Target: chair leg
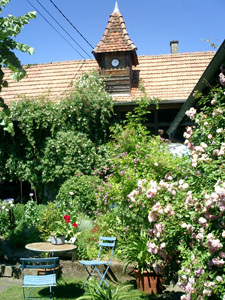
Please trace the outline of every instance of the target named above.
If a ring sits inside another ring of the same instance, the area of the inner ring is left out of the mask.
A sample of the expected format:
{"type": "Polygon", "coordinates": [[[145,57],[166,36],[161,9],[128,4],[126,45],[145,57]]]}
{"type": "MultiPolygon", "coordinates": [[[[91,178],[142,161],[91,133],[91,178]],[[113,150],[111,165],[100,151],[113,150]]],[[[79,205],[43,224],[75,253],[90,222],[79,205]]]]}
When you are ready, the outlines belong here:
{"type": "Polygon", "coordinates": [[[91,270],[89,271],[87,267],[84,265],[85,268],[88,274],[88,276],[84,284],[83,283],[83,287],[84,287],[91,276],[95,268],[95,266],[91,266],[91,270]]]}
{"type": "Polygon", "coordinates": [[[109,286],[105,279],[104,279],[107,272],[109,268],[109,267],[108,265],[104,273],[102,274],[104,275],[101,274],[99,270],[98,270],[96,266],[95,267],[95,268],[99,275],[101,279],[100,284],[99,283],[100,287],[102,283],[104,280],[104,282],[108,288],[109,286]]]}
{"type": "Polygon", "coordinates": [[[108,288],[109,286],[110,285],[106,282],[105,277],[106,274],[110,266],[107,266],[105,272],[104,270],[103,276],[101,273],[96,266],[97,265],[92,265],[91,268],[90,272],[87,267],[84,265],[83,265],[85,268],[88,274],[88,276],[84,284],[83,283],[83,287],[84,287],[91,276],[94,270],[94,268],[97,272],[101,280],[99,285],[101,286],[102,282],[104,282],[105,283],[108,288]]]}
{"type": "Polygon", "coordinates": [[[26,289],[27,288],[23,287],[23,293],[24,299],[27,299],[26,294],[26,289]]]}
{"type": "Polygon", "coordinates": [[[50,299],[53,299],[54,300],[54,287],[50,286],[50,299]]]}

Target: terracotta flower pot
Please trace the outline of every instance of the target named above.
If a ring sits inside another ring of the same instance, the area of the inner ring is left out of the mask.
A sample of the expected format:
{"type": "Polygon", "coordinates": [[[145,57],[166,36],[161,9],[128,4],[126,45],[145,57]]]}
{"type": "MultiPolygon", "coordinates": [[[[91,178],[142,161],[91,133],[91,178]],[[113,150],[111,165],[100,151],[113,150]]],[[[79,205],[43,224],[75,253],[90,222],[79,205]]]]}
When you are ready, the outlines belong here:
{"type": "Polygon", "coordinates": [[[152,271],[151,272],[145,271],[144,270],[143,275],[140,270],[134,269],[135,274],[136,278],[136,281],[138,289],[147,293],[152,294],[157,294],[162,292],[162,280],[161,276],[152,271]]]}

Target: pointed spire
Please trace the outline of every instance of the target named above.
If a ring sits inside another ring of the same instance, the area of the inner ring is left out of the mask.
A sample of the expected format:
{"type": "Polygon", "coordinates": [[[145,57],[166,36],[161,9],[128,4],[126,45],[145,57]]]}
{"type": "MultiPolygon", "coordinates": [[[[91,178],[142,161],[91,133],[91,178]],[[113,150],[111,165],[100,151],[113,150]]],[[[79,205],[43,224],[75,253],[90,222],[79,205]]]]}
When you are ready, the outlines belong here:
{"type": "Polygon", "coordinates": [[[138,61],[136,51],[137,48],[131,40],[126,29],[125,23],[123,18],[119,10],[118,6],[118,2],[116,0],[114,10],[110,17],[109,21],[102,38],[93,51],[94,55],[98,62],[99,62],[100,56],[102,53],[119,52],[124,52],[128,51],[132,53],[132,62],[135,67],[138,63],[138,61]]]}
{"type": "Polygon", "coordinates": [[[114,11],[116,13],[120,12],[119,11],[119,9],[117,1],[116,0],[114,11]]]}

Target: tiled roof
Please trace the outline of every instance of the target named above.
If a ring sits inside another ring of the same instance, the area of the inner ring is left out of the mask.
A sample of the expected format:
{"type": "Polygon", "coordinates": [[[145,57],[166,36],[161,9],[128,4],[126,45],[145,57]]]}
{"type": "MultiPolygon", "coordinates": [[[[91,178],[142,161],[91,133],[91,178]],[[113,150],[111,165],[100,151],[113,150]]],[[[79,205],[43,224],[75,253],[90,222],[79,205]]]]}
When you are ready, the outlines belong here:
{"type": "MultiPolygon", "coordinates": [[[[139,76],[143,84],[148,95],[153,97],[157,97],[163,100],[186,100],[189,95],[215,54],[214,50],[209,52],[180,53],[164,55],[150,56],[138,56],[139,64],[134,70],[139,71],[139,76]]],[[[135,95],[137,93],[137,89],[133,88],[130,92],[135,95]]]]}
{"type": "MultiPolygon", "coordinates": [[[[138,67],[133,67],[134,73],[134,80],[130,95],[119,96],[113,95],[114,101],[122,103],[135,101],[135,97],[140,96],[140,91],[137,86],[137,79],[141,80],[141,84],[144,85],[146,91],[149,96],[157,97],[165,101],[174,100],[181,102],[186,100],[216,52],[211,51],[209,52],[181,53],[176,54],[141,56],[138,57],[139,63],[138,67]]],[[[18,97],[26,96],[31,97],[37,97],[48,93],[49,100],[57,102],[62,98],[71,87],[71,83],[84,73],[98,68],[97,60],[91,59],[89,60],[79,60],[60,62],[32,65],[26,68],[27,76],[19,82],[15,82],[9,79],[10,70],[4,69],[5,75],[5,79],[8,80],[9,86],[1,91],[1,96],[8,105],[14,101],[18,100],[18,97]]]]}
{"type": "Polygon", "coordinates": [[[113,13],[111,15],[104,33],[102,38],[95,48],[94,47],[93,53],[113,52],[122,51],[132,51],[136,49],[137,49],[133,42],[131,40],[126,29],[125,23],[120,11],[115,9],[113,13]]]}

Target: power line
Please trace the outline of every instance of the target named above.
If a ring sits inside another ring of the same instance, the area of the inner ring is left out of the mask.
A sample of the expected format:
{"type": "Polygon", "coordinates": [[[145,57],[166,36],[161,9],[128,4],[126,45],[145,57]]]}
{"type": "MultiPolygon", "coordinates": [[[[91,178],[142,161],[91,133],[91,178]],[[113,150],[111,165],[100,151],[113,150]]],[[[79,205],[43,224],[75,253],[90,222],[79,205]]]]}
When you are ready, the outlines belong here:
{"type": "Polygon", "coordinates": [[[60,35],[69,45],[73,48],[76,53],[80,55],[84,60],[85,58],[80,52],[75,49],[77,48],[74,48],[72,44],[66,40],[60,32],[46,19],[34,5],[28,0],[26,0],[34,9],[34,10],[38,12],[47,23],[60,35]]]}
{"type": "Polygon", "coordinates": [[[92,58],[79,44],[63,27],[48,11],[40,2],[41,1],[37,0],[35,1],[38,2],[38,3],[47,13],[60,27],[76,44],[89,58],[92,58]]]}
{"type": "Polygon", "coordinates": [[[72,23],[63,13],[52,0],[49,1],[54,5],[54,6],[60,13],[69,23],[77,32],[85,41],[93,50],[94,48],[88,41],[80,32],[72,23]]]}

